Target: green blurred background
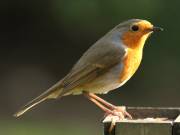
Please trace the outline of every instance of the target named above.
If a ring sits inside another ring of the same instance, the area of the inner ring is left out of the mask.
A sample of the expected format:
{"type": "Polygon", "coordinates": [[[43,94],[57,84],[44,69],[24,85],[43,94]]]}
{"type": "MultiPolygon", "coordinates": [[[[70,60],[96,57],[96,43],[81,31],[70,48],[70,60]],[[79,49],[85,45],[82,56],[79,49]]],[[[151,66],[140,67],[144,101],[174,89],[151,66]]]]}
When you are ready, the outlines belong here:
{"type": "Polygon", "coordinates": [[[91,45],[113,27],[123,21],[132,18],[140,18],[149,20],[155,25],[163,27],[165,30],[160,33],[153,34],[146,44],[144,51],[143,61],[138,71],[132,79],[124,86],[106,95],[102,95],[102,97],[113,103],[118,105],[137,106],[168,106],[175,107],[180,106],[180,86],[179,82],[180,78],[180,39],[179,35],[180,25],[180,16],[179,12],[180,0],[174,0],[169,1],[161,0],[113,0],[109,1],[95,0],[40,0],[36,1],[12,0],[7,1],[3,0],[0,3],[0,12],[1,16],[0,23],[0,43],[1,47],[0,52],[0,92],[0,134],[5,135],[101,135],[103,131],[101,121],[104,113],[82,96],[71,96],[63,98],[60,100],[52,100],[40,105],[20,118],[13,118],[12,114],[21,106],[48,88],[63,77],[82,54],[91,45]]]}

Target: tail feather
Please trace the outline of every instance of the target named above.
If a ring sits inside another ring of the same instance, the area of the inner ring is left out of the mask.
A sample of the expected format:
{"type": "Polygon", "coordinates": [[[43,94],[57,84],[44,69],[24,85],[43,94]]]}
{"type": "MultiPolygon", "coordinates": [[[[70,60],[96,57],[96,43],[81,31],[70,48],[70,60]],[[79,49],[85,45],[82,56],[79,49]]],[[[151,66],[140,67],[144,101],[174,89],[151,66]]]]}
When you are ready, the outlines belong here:
{"type": "Polygon", "coordinates": [[[46,97],[44,98],[35,100],[34,102],[30,102],[24,106],[17,112],[12,116],[16,117],[19,117],[20,116],[33,107],[42,102],[46,100],[47,98],[46,97]]]}
{"type": "Polygon", "coordinates": [[[17,117],[18,117],[25,113],[27,111],[31,109],[31,108],[44,101],[47,99],[51,99],[54,98],[54,99],[61,96],[62,88],[59,88],[58,84],[55,85],[46,91],[36,98],[29,102],[24,106],[17,112],[12,116],[17,117]]]}

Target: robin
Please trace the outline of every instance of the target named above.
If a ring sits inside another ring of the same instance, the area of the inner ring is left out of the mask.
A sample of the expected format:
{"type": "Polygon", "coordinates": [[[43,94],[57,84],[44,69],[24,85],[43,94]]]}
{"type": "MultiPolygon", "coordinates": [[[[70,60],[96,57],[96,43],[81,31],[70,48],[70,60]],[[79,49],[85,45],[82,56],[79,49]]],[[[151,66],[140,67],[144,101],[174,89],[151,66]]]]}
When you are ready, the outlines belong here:
{"type": "Polygon", "coordinates": [[[140,64],[142,59],[143,49],[146,39],[155,31],[162,31],[162,28],[153,26],[151,23],[145,20],[137,19],[130,19],[130,20],[123,22],[116,26],[90,47],[82,56],[66,76],[46,91],[28,103],[17,112],[13,116],[17,117],[21,115],[31,108],[40,103],[48,99],[55,99],[60,98],[64,96],[71,95],[77,95],[82,94],[86,96],[90,100],[108,114],[118,116],[121,118],[126,118],[124,117],[133,118],[123,107],[119,107],[112,104],[104,100],[96,95],[94,94],[105,94],[112,90],[116,89],[120,87],[128,81],[134,74],[138,68],[140,64]]]}

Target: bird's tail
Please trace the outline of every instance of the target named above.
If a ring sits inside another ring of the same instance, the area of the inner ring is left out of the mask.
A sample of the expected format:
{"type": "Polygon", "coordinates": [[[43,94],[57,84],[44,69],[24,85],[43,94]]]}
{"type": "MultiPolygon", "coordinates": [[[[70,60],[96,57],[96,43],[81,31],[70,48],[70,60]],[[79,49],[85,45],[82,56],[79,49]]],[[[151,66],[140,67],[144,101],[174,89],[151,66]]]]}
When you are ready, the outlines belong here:
{"type": "Polygon", "coordinates": [[[57,84],[55,85],[43,93],[42,94],[31,101],[29,102],[24,106],[17,112],[12,116],[18,117],[20,116],[33,107],[42,102],[46,100],[47,99],[54,99],[61,96],[61,93],[63,89],[57,84]]]}

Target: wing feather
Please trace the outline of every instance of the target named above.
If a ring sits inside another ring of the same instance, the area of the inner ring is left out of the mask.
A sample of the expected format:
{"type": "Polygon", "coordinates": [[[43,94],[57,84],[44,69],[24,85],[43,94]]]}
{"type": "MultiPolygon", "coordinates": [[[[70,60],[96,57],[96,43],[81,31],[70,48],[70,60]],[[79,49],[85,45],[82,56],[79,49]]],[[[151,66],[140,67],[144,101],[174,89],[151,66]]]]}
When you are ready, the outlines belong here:
{"type": "Polygon", "coordinates": [[[86,60],[88,61],[79,61],[70,72],[63,80],[62,82],[63,90],[61,93],[61,95],[63,95],[69,92],[74,88],[81,85],[85,83],[87,83],[95,79],[100,75],[104,74],[105,73],[110,69],[116,65],[121,63],[122,61],[123,55],[125,55],[125,51],[124,48],[120,48],[114,47],[115,48],[110,47],[112,48],[108,50],[103,50],[102,53],[98,49],[99,54],[92,55],[88,56],[86,53],[86,60]],[[88,57],[92,58],[88,60],[88,57]],[[95,57],[95,58],[92,57],[96,56],[95,57]]]}

